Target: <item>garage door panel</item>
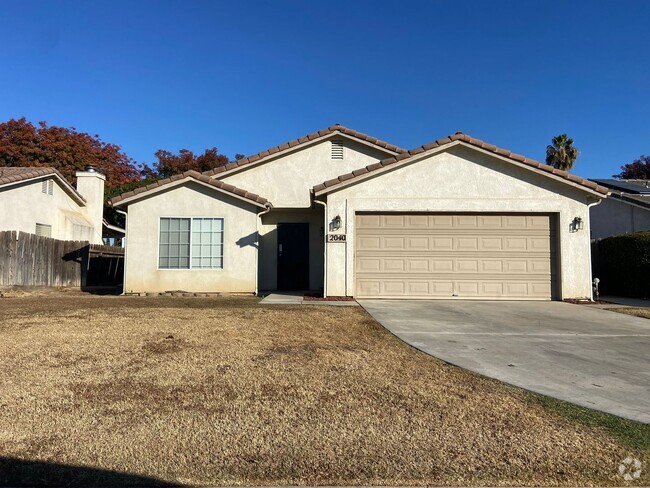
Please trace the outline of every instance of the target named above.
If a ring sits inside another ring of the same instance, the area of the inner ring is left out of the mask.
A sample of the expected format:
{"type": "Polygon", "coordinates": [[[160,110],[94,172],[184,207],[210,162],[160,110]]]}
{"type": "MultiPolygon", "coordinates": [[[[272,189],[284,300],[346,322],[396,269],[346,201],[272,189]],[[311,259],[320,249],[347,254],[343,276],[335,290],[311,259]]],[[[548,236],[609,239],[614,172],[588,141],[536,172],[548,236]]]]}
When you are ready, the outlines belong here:
{"type": "Polygon", "coordinates": [[[407,291],[408,295],[417,296],[426,296],[431,294],[431,289],[429,281],[409,281],[407,291]]]}
{"type": "Polygon", "coordinates": [[[431,271],[430,267],[434,261],[434,260],[414,258],[407,259],[407,270],[410,272],[423,273],[427,273],[431,271]]]}
{"type": "Polygon", "coordinates": [[[480,238],[480,242],[479,249],[485,251],[499,251],[503,249],[503,239],[500,237],[484,237],[480,238]]]}
{"type": "Polygon", "coordinates": [[[357,251],[370,250],[382,250],[381,239],[379,236],[359,236],[357,243],[357,251]]]}
{"type": "Polygon", "coordinates": [[[392,250],[401,250],[405,249],[405,237],[383,237],[381,242],[383,249],[392,250]]]}
{"type": "Polygon", "coordinates": [[[404,272],[406,269],[406,259],[386,259],[383,261],[384,267],[383,265],[383,270],[389,273],[392,272],[404,272]]]}
{"type": "Polygon", "coordinates": [[[555,278],[552,271],[555,254],[552,244],[556,235],[549,215],[507,215],[477,214],[473,215],[396,214],[392,215],[358,215],[356,222],[356,295],[360,297],[409,297],[526,298],[550,299],[555,278]]]}
{"type": "Polygon", "coordinates": [[[478,227],[478,216],[474,215],[458,215],[454,217],[454,228],[475,229],[478,227]]]}
{"type": "Polygon", "coordinates": [[[363,273],[374,272],[378,272],[382,271],[381,263],[383,262],[383,259],[376,257],[359,257],[356,264],[358,272],[363,273]]]}
{"type": "Polygon", "coordinates": [[[432,240],[427,236],[420,236],[414,237],[410,236],[406,238],[406,249],[411,250],[431,250],[432,240]]]}
{"type": "Polygon", "coordinates": [[[431,237],[432,247],[433,250],[441,250],[450,251],[454,249],[454,239],[451,237],[431,237]]]}
{"type": "Polygon", "coordinates": [[[381,225],[381,219],[379,215],[357,215],[357,226],[360,228],[379,228],[381,225]]]}
{"type": "Polygon", "coordinates": [[[499,229],[503,228],[503,220],[502,216],[494,215],[486,215],[478,217],[478,221],[479,225],[478,228],[485,229],[499,229]]]}
{"type": "Polygon", "coordinates": [[[512,229],[522,230],[527,228],[527,217],[522,215],[507,215],[502,217],[503,225],[505,228],[512,229]]]}
{"type": "Polygon", "coordinates": [[[357,292],[358,296],[375,297],[381,297],[380,288],[380,280],[362,279],[358,279],[356,284],[357,292]]]}
{"type": "Polygon", "coordinates": [[[470,237],[463,237],[454,239],[455,243],[454,248],[461,251],[477,251],[479,248],[479,239],[470,237]]]}
{"type": "Polygon", "coordinates": [[[430,227],[429,220],[429,216],[425,215],[407,215],[406,218],[406,224],[409,229],[426,229],[430,227]]]}
{"type": "Polygon", "coordinates": [[[405,228],[405,222],[406,216],[394,215],[387,215],[382,217],[382,225],[386,227],[399,228],[405,228]]]}
{"type": "Polygon", "coordinates": [[[390,281],[386,280],[381,283],[383,293],[390,296],[399,296],[406,295],[405,290],[406,292],[406,281],[401,280],[395,281],[390,281]]]}
{"type": "Polygon", "coordinates": [[[449,229],[453,228],[453,223],[454,223],[452,215],[433,215],[429,216],[429,229],[449,229]]]}
{"type": "Polygon", "coordinates": [[[500,297],[504,296],[504,282],[481,282],[481,296],[500,297]]]}
{"type": "Polygon", "coordinates": [[[445,259],[438,259],[434,258],[430,260],[431,264],[431,271],[439,273],[446,272],[453,272],[454,268],[454,260],[449,258],[445,259]]]}
{"type": "Polygon", "coordinates": [[[481,262],[481,272],[486,273],[502,273],[504,269],[504,265],[503,260],[491,259],[482,259],[481,262]]]}
{"type": "Polygon", "coordinates": [[[479,259],[473,259],[469,260],[465,259],[457,259],[456,262],[455,271],[462,273],[479,273],[479,259]]]}

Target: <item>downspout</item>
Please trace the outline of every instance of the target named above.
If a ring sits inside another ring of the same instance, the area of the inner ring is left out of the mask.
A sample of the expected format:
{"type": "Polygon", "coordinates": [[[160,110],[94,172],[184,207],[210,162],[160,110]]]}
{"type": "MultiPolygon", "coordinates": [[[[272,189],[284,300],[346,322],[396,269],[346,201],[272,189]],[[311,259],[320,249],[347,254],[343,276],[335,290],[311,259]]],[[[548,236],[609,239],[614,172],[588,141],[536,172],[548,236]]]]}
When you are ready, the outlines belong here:
{"type": "Polygon", "coordinates": [[[589,218],[588,220],[589,224],[588,233],[589,231],[589,275],[591,295],[590,296],[591,301],[594,301],[593,268],[592,256],[591,233],[591,215],[590,208],[598,205],[602,203],[603,199],[601,199],[591,204],[587,204],[588,210],[587,214],[589,218]]]}
{"type": "Polygon", "coordinates": [[[255,279],[255,295],[258,296],[259,294],[259,257],[261,241],[260,232],[260,228],[262,220],[262,216],[270,212],[272,208],[268,203],[266,209],[258,214],[257,227],[256,231],[257,233],[257,249],[256,256],[255,279]]]}
{"type": "Polygon", "coordinates": [[[123,287],[121,295],[125,295],[126,289],[126,281],[127,259],[127,251],[128,245],[127,247],[128,225],[128,217],[127,212],[121,210],[114,207],[116,212],[120,214],[124,215],[125,221],[125,233],[123,241],[124,254],[123,277],[123,287]]]}
{"type": "Polygon", "coordinates": [[[323,252],[324,262],[323,291],[323,298],[327,298],[327,236],[326,238],[328,226],[327,203],[314,198],[314,202],[319,204],[323,206],[324,216],[323,221],[324,219],[323,233],[324,231],[323,242],[324,250],[323,252]]]}

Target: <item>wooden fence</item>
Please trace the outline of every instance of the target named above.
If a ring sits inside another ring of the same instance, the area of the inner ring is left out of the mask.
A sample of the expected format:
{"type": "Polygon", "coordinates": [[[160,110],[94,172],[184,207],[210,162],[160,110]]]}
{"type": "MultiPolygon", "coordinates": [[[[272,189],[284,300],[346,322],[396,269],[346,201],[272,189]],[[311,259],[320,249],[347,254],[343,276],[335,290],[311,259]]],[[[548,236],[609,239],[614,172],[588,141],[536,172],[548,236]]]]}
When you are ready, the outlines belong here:
{"type": "Polygon", "coordinates": [[[123,249],[107,246],[89,245],[88,241],[64,241],[16,231],[0,231],[0,286],[50,286],[81,287],[99,285],[117,285],[122,281],[123,249]]]}

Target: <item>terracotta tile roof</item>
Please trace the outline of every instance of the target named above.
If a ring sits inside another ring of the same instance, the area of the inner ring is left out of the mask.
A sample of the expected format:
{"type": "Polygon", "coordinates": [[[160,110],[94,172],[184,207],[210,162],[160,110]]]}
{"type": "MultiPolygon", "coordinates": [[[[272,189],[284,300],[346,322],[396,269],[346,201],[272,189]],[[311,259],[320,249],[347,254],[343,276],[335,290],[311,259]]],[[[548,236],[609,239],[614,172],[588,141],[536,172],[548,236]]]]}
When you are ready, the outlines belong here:
{"type": "Polygon", "coordinates": [[[424,152],[456,142],[461,142],[503,156],[512,160],[557,176],[604,195],[608,195],[608,189],[594,182],[555,168],[537,161],[474,138],[459,131],[455,134],[397,155],[349,173],[312,187],[315,194],[322,193],[329,189],[347,181],[392,165],[400,165],[407,162],[410,158],[424,152]]]}
{"type": "Polygon", "coordinates": [[[215,175],[254,163],[258,162],[271,155],[303,144],[338,132],[339,133],[367,142],[386,150],[397,153],[407,153],[405,149],[396,146],[368,135],[346,127],[339,124],[336,124],[325,129],[268,149],[254,155],[239,160],[203,173],[210,176],[215,175]]]}
{"type": "Polygon", "coordinates": [[[201,182],[226,192],[250,201],[260,206],[265,206],[272,207],[271,203],[266,199],[256,194],[245,191],[234,186],[217,179],[211,178],[196,171],[190,170],[181,174],[175,175],[169,178],[159,180],[146,186],[122,194],[113,198],[109,202],[110,205],[115,205],[122,201],[164,186],[182,179],[190,178],[201,182]]]}
{"type": "Polygon", "coordinates": [[[0,186],[11,185],[11,184],[51,175],[60,182],[61,186],[68,195],[83,205],[86,202],[84,198],[63,176],[59,171],[54,168],[46,167],[0,167],[0,186]]]}

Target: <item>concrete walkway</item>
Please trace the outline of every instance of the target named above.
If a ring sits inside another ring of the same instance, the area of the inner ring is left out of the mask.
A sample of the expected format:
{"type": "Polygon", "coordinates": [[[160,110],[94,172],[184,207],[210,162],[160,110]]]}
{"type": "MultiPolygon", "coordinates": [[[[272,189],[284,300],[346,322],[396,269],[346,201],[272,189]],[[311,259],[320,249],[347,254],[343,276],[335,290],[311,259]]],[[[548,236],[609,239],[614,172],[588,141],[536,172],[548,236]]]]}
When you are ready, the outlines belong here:
{"type": "Polygon", "coordinates": [[[263,305],[311,305],[334,306],[360,306],[355,300],[338,301],[318,300],[306,300],[303,293],[281,292],[274,292],[276,293],[271,293],[265,296],[259,303],[263,305]]]}
{"type": "Polygon", "coordinates": [[[378,321],[402,340],[425,352],[450,363],[523,388],[581,405],[650,424],[650,320],[586,306],[558,302],[508,302],[408,300],[360,300],[361,305],[378,321]]]}

